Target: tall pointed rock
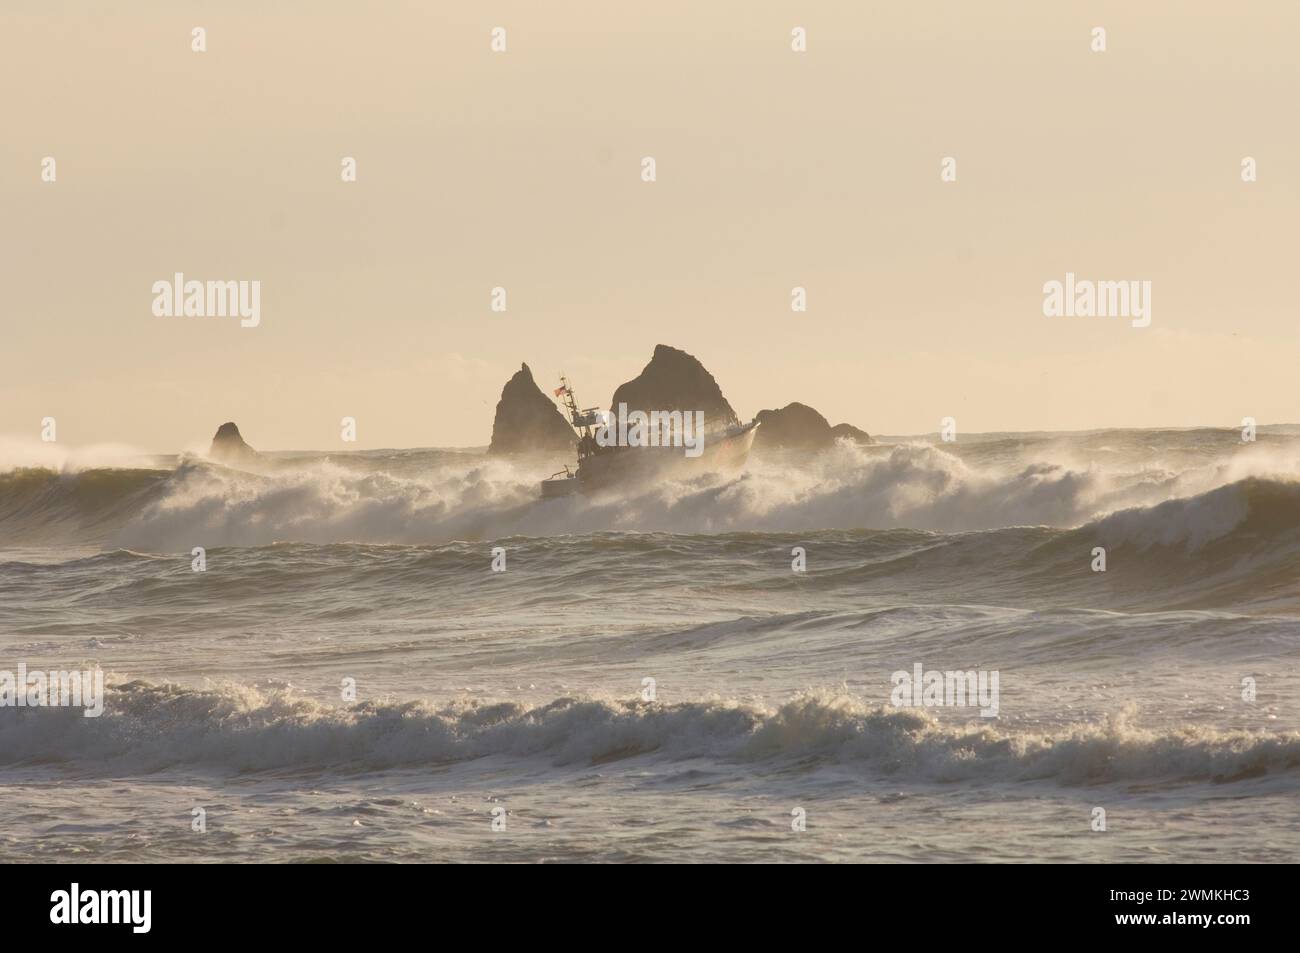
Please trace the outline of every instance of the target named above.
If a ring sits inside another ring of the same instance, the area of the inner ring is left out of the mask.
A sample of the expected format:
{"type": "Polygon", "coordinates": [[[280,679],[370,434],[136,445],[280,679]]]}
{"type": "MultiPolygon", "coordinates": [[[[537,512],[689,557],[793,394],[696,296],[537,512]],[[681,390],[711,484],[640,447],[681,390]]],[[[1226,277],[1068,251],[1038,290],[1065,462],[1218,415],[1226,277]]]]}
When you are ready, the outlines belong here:
{"type": "Polygon", "coordinates": [[[525,362],[505,385],[496,409],[489,453],[496,454],[524,452],[572,452],[576,443],[576,434],[550,398],[539,389],[528,366],[525,362]]]}

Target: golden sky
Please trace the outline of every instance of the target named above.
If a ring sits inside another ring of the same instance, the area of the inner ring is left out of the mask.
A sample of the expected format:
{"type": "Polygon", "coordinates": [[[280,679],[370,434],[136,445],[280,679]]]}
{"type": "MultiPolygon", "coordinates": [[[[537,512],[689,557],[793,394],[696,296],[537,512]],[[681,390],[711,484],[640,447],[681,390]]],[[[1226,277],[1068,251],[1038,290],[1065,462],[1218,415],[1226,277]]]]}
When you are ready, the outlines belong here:
{"type": "Polygon", "coordinates": [[[0,256],[5,294],[0,329],[0,434],[37,437],[43,416],[56,416],[62,443],[116,442],[162,453],[205,444],[219,423],[234,419],[257,448],[338,448],[340,417],[358,418],[358,447],[486,444],[501,385],[526,360],[544,386],[566,371],[585,405],[601,404],[665,342],[700,356],[742,417],[797,399],[873,433],[933,432],[946,415],[973,431],[1297,421],[1296,230],[1300,221],[1299,4],[1288,2],[665,2],[188,2],[137,0],[109,13],[101,4],[6,0],[0,10],[0,256]],[[1121,319],[1044,317],[1042,285],[1070,271],[1085,279],[1152,281],[1152,326],[1137,330],[1121,319]],[[192,278],[261,281],[262,322],[153,316],[151,285],[179,271],[192,278]],[[791,287],[807,287],[808,312],[790,311],[791,287]],[[488,309],[493,286],[507,288],[508,312],[488,309]],[[792,27],[807,28],[808,52],[790,51],[792,27]],[[1258,182],[1241,182],[1242,157],[1257,159],[1258,182]],[[957,158],[957,182],[939,181],[944,156],[957,158]],[[356,157],[358,181],[341,182],[342,157],[356,157]],[[657,182],[641,181],[641,157],[656,158],[657,182]],[[494,26],[506,28],[507,52],[489,49],[494,26]],[[206,29],[207,53],[191,51],[191,29],[206,29]],[[1094,26],[1106,28],[1107,51],[1089,49],[1094,26]],[[41,181],[43,157],[56,158],[57,182],[41,181]]]}

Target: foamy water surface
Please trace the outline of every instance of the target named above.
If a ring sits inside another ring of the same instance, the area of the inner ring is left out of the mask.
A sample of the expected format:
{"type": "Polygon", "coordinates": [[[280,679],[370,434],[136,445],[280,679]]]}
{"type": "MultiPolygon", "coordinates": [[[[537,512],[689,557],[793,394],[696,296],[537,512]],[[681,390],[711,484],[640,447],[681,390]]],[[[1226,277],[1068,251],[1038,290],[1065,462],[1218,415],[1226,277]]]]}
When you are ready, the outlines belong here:
{"type": "Polygon", "coordinates": [[[1250,445],[1228,430],[979,435],[946,445],[918,438],[753,459],[744,474],[591,499],[537,500],[536,482],[559,464],[447,450],[268,455],[254,473],[234,471],[194,457],[146,457],[118,447],[43,459],[40,451],[0,445],[0,669],[101,666],[109,676],[104,717],[51,709],[0,709],[0,840],[13,854],[84,860],[1294,860],[1300,843],[1300,482],[1300,429],[1273,427],[1250,445]],[[998,718],[967,708],[898,709],[891,704],[892,672],[924,668],[999,671],[998,718]],[[507,572],[490,571],[492,546],[506,548],[507,572]],[[190,570],[194,546],[206,548],[207,572],[190,570]],[[206,810],[207,833],[191,831],[192,808],[206,810]],[[1107,832],[1089,829],[1094,808],[1106,809],[1107,832]],[[794,548],[807,551],[807,572],[791,571],[794,548]],[[1094,548],[1106,549],[1107,572],[1092,572],[1094,548]],[[356,680],[356,702],[340,697],[344,679],[356,680]],[[808,830],[791,831],[792,811],[802,811],[808,830]]]}

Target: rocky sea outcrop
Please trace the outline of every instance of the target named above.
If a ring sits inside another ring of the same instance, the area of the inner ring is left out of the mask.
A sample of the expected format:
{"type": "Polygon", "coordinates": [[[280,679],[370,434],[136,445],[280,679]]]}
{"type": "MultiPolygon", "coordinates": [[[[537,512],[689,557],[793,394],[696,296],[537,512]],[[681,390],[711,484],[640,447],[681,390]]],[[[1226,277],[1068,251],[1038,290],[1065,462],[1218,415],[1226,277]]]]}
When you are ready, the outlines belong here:
{"type": "MultiPolygon", "coordinates": [[[[606,410],[616,416],[622,403],[629,412],[703,411],[706,431],[721,430],[739,423],[739,418],[715,378],[694,355],[660,343],[638,376],[617,387],[606,410]]],[[[550,396],[538,387],[526,362],[505,386],[498,402],[489,453],[543,452],[574,452],[577,436],[550,396]]],[[[781,408],[761,411],[756,418],[761,425],[755,436],[755,449],[786,448],[813,451],[829,448],[842,439],[862,446],[873,442],[868,433],[845,422],[832,426],[822,414],[806,404],[793,402],[781,408]]]]}
{"type": "Polygon", "coordinates": [[[220,463],[236,466],[253,462],[259,458],[259,454],[244,441],[237,425],[233,421],[221,424],[215,434],[208,453],[209,458],[220,463]]]}
{"type": "Polygon", "coordinates": [[[661,344],[656,346],[651,360],[636,378],[621,385],[615,391],[608,409],[617,415],[620,403],[626,403],[628,411],[640,410],[648,414],[653,411],[703,411],[706,430],[721,429],[739,422],[736,413],[724,396],[716,380],[696,357],[681,350],[661,344]]]}
{"type": "Polygon", "coordinates": [[[488,453],[496,454],[532,452],[572,452],[576,444],[576,434],[560,412],[553,400],[538,388],[528,364],[524,363],[504,386],[496,409],[491,440],[488,453]]]}
{"type": "Polygon", "coordinates": [[[866,445],[874,442],[868,433],[847,423],[842,423],[831,427],[831,436],[835,439],[847,439],[854,443],[861,445],[866,445]]]}
{"type": "Polygon", "coordinates": [[[754,442],[755,449],[772,449],[783,448],[807,450],[820,450],[834,445],[837,439],[846,438],[860,444],[871,443],[871,438],[867,433],[846,423],[832,427],[824,416],[810,406],[797,402],[793,402],[780,409],[760,411],[756,418],[761,423],[754,442]]]}

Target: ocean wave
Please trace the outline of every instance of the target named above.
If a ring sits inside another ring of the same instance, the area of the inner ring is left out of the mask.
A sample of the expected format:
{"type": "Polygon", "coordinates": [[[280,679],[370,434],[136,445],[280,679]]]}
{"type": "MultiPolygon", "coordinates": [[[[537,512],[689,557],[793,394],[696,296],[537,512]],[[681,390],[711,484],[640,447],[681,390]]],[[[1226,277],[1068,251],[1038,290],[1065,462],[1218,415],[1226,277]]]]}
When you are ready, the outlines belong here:
{"type": "MultiPolygon", "coordinates": [[[[1294,490],[1276,489],[1270,501],[1253,489],[1248,500],[1228,491],[1192,508],[1166,504],[1251,480],[1281,485],[1294,473],[1278,455],[1218,459],[1176,469],[1130,457],[1121,465],[1031,459],[984,461],[977,447],[958,452],[927,443],[858,448],[843,444],[821,454],[758,456],[735,478],[703,477],[624,493],[541,501],[537,481],[556,465],[548,458],[497,458],[480,454],[412,451],[328,456],[288,456],[256,474],[185,458],[173,470],[133,469],[62,471],[30,468],[0,472],[0,526],[9,537],[27,541],[69,537],[142,551],[186,551],[193,546],[258,546],[281,541],[403,543],[621,531],[693,534],[800,531],[835,528],[906,529],[947,533],[972,532],[1019,526],[1078,527],[1115,513],[1148,510],[1160,526],[1118,514],[1103,529],[1127,542],[1161,542],[1186,531],[1193,545],[1244,518],[1250,507],[1272,506],[1283,525],[1295,526],[1294,490]]],[[[1059,460],[1081,456],[1077,448],[1052,451],[1059,460]]]]}
{"type": "Polygon", "coordinates": [[[1170,500],[1153,506],[1122,510],[1054,538],[1035,549],[1038,577],[1044,586],[1064,579],[1060,574],[1054,581],[1049,574],[1072,567],[1075,579],[1085,575],[1081,569],[1096,545],[1106,549],[1107,567],[1104,586],[1078,583],[1079,589],[1092,589],[1101,604],[1156,605],[1166,608],[1196,608],[1252,605],[1256,610],[1290,611],[1300,604],[1300,579],[1295,568],[1300,557],[1300,482],[1252,477],[1190,498],[1170,500]]]}
{"type": "Polygon", "coordinates": [[[100,542],[133,519],[152,502],[162,496],[168,483],[176,478],[176,472],[168,469],[124,468],[57,470],[40,467],[23,467],[0,472],[0,538],[7,542],[33,542],[47,544],[100,542]]]}
{"type": "Polygon", "coordinates": [[[1189,498],[1168,500],[1153,506],[1130,508],[1110,514],[1096,522],[1089,531],[1113,544],[1143,548],[1180,546],[1190,551],[1203,550],[1239,530],[1256,536],[1294,533],[1300,526],[1300,482],[1250,478],[1189,498]]]}
{"type": "Polygon", "coordinates": [[[284,693],[234,685],[199,690],[133,680],[109,686],[104,715],[93,720],[72,709],[6,709],[0,712],[0,764],[61,764],[80,770],[157,770],[191,766],[231,772],[412,768],[491,758],[534,759],[557,766],[605,764],[639,757],[677,761],[705,758],[751,771],[769,763],[783,770],[795,761],[803,771],[834,764],[898,780],[1027,782],[1048,780],[1071,785],[1153,780],[1233,782],[1267,776],[1295,777],[1300,764],[1300,733],[1227,732],[1189,726],[1158,730],[1142,729],[1132,708],[1096,724],[1074,726],[1048,734],[1010,731],[998,725],[945,725],[922,710],[872,708],[846,697],[807,694],[773,709],[717,700],[673,704],[566,698],[531,707],[512,702],[454,704],[438,707],[422,702],[372,702],[337,708],[284,693]]]}
{"type": "MultiPolygon", "coordinates": [[[[0,538],[9,542],[100,542],[108,562],[160,601],[172,591],[143,554],[184,553],[202,545],[211,555],[234,546],[242,555],[222,563],[255,594],[288,578],[298,586],[322,564],[390,584],[477,583],[487,542],[507,544],[515,566],[546,566],[547,573],[516,577],[537,599],[597,576],[606,592],[637,591],[651,574],[692,564],[719,590],[832,590],[856,587],[881,599],[929,603],[937,598],[978,604],[1167,609],[1244,608],[1275,613],[1300,607],[1300,482],[1290,478],[1251,476],[1189,496],[1111,509],[1081,521],[1083,488],[1099,480],[1039,465],[992,490],[966,478],[952,486],[965,465],[935,449],[908,447],[880,452],[887,479],[870,466],[850,468],[854,480],[832,485],[821,478],[845,462],[836,455],[786,477],[784,501],[773,503],[773,476],[763,469],[720,484],[666,486],[632,497],[540,501],[519,473],[520,463],[473,456],[418,478],[320,461],[272,474],[246,474],[191,460],[172,470],[11,471],[0,475],[0,538]],[[1001,525],[1024,516],[1043,516],[1039,498],[1068,502],[1055,523],[1001,525]],[[966,524],[977,514],[989,528],[946,531],[891,526],[896,523],[966,524]],[[789,573],[789,554],[796,545],[808,549],[810,573],[789,573]],[[1107,573],[1092,572],[1094,548],[1107,549],[1107,573]],[[889,509],[908,499],[907,518],[889,509]],[[1003,514],[989,500],[995,491],[1003,500],[1003,514]],[[862,528],[816,530],[823,524],[862,528]]],[[[77,570],[83,559],[43,568],[0,560],[4,576],[77,570]]]]}

